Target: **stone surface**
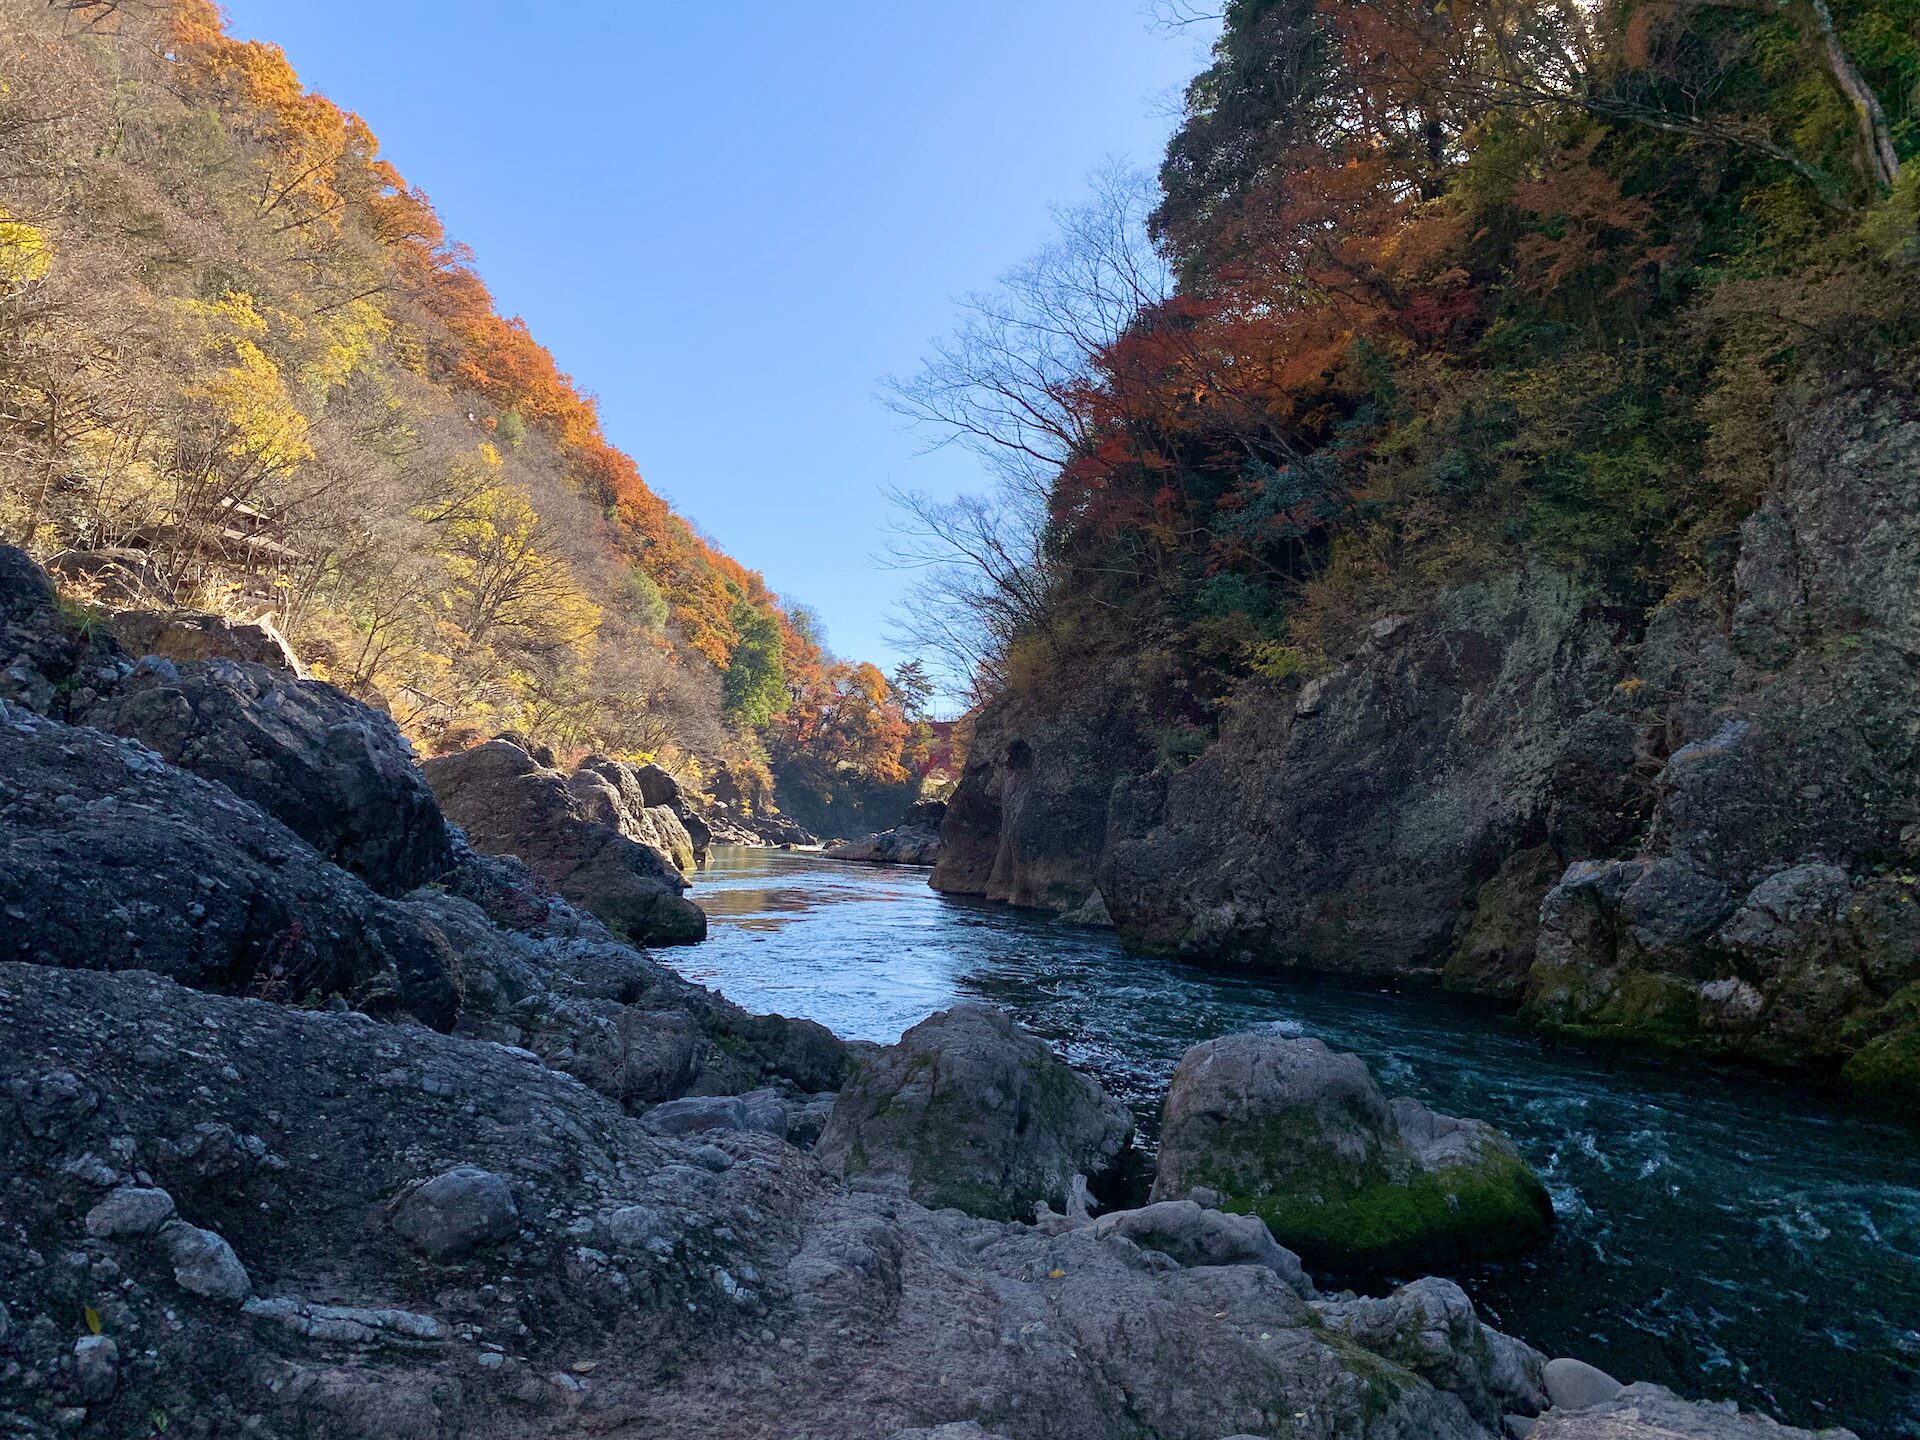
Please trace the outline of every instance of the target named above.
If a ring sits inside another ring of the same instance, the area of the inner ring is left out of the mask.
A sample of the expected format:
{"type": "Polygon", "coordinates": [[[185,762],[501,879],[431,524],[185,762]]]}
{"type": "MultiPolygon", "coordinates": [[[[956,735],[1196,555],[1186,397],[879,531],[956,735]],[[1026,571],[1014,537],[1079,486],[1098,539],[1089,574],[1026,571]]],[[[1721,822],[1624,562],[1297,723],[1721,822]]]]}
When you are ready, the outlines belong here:
{"type": "Polygon", "coordinates": [[[1544,1368],[1542,1383],[1549,1403],[1556,1408],[1573,1410],[1585,1408],[1612,1400],[1625,1388],[1622,1383],[1593,1365],[1567,1356],[1550,1360],[1544,1368]]]}
{"type": "Polygon", "coordinates": [[[345,1344],[436,1342],[448,1338],[448,1326],[431,1316],[393,1308],[316,1305],[288,1296],[267,1299],[249,1299],[242,1307],[245,1314],[257,1320],[271,1321],[307,1338],[345,1344]]]}
{"type": "Polygon", "coordinates": [[[1114,1170],[1126,1153],[1133,1127],[1126,1109],[1091,1080],[1073,1072],[1004,1013],[987,1005],[961,1005],[925,1020],[861,1066],[843,1091],[814,1152],[819,1161],[853,1179],[892,1186],[933,1208],[952,1206],[974,1214],[1003,1218],[1029,1215],[1037,1202],[1062,1202],[1076,1173],[1098,1178],[1114,1170]]]}
{"type": "Polygon", "coordinates": [[[126,651],[136,656],[157,656],[180,664],[219,658],[260,665],[298,679],[308,678],[305,668],[268,614],[245,623],[219,615],[190,611],[122,610],[108,613],[105,624],[126,651]]]}
{"type": "Polygon", "coordinates": [[[1616,1398],[1579,1411],[1550,1410],[1532,1429],[1529,1440],[1817,1440],[1858,1440],[1849,1429],[1829,1429],[1816,1432],[1781,1425],[1769,1418],[1716,1405],[1683,1402],[1664,1388],[1646,1383],[1627,1386],[1616,1398]]]}
{"type": "Polygon", "coordinates": [[[297,836],[225,787],[169,766],[144,745],[85,728],[64,726],[0,701],[0,932],[0,954],[45,964],[154,971],[202,988],[253,992],[321,1003],[336,995],[352,1005],[389,1012],[403,1009],[438,1028],[451,1025],[458,1005],[445,939],[411,913],[325,861],[297,836]]]}
{"type": "Polygon", "coordinates": [[[1188,1051],[1175,1075],[1164,1109],[1155,1199],[1181,1196],[1197,1185],[1217,1190],[1228,1208],[1259,1215],[1279,1243],[1299,1253],[1309,1266],[1371,1272],[1453,1264],[1522,1250],[1546,1238],[1553,1215],[1545,1190],[1506,1138],[1488,1124],[1434,1114],[1412,1099],[1388,1100],[1358,1056],[1337,1054],[1317,1040],[1248,1033],[1207,1042],[1188,1051]]]}
{"type": "MultiPolygon", "coordinates": [[[[671,857],[651,845],[633,840],[613,825],[592,818],[595,801],[583,803],[564,775],[504,738],[425,763],[423,771],[448,819],[461,826],[474,847],[486,853],[516,856],[563,895],[636,943],[678,944],[696,942],[706,934],[706,915],[684,895],[688,882],[671,857]]],[[[596,788],[603,802],[614,791],[605,784],[596,788]]]]}
{"type": "Polygon", "coordinates": [[[183,666],[143,666],[110,694],[71,709],[74,721],[138,739],[174,764],[222,784],[283,822],[323,854],[385,894],[399,894],[442,876],[453,859],[439,807],[415,765],[412,749],[389,717],[320,682],[302,681],[261,665],[217,659],[183,666]]]}
{"type": "Polygon", "coordinates": [[[86,1214],[85,1231],[96,1239],[152,1235],[175,1216],[175,1202],[166,1191],[151,1187],[125,1186],[116,1189],[86,1214]]]}
{"type": "Polygon", "coordinates": [[[509,1185],[502,1176],[474,1167],[460,1165],[407,1190],[393,1205],[390,1217],[394,1230],[417,1248],[436,1259],[451,1259],[512,1237],[519,1228],[519,1212],[509,1185]]]}
{"type": "Polygon", "coordinates": [[[736,1096],[720,1097],[689,1097],[653,1107],[642,1120],[653,1133],[681,1136],[698,1136],[714,1131],[745,1131],[751,1128],[745,1104],[736,1096]]]}
{"type": "Polygon", "coordinates": [[[938,862],[940,833],[947,807],[941,801],[924,801],[914,805],[895,828],[857,840],[830,847],[825,851],[827,858],[875,863],[932,867],[938,862]]]}

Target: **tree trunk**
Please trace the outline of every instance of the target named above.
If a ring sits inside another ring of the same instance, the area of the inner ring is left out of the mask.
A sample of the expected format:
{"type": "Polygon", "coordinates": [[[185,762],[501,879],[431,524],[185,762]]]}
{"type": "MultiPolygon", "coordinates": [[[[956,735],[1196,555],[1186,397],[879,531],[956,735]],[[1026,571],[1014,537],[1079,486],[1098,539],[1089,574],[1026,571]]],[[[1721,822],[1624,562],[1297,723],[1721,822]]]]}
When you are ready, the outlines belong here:
{"type": "Polygon", "coordinates": [[[1901,165],[1882,103],[1857,71],[1839,38],[1827,0],[1811,0],[1814,25],[1820,37],[1829,73],[1855,112],[1859,126],[1869,175],[1878,186],[1890,189],[1900,173],[1901,165]]]}

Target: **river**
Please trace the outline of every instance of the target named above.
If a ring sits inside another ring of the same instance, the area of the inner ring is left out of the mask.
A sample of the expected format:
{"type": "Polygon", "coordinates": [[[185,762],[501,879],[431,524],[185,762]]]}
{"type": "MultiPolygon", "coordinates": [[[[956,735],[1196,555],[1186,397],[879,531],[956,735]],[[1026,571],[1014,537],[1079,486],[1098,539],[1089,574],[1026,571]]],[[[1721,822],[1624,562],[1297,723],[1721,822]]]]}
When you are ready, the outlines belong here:
{"type": "Polygon", "coordinates": [[[964,998],[998,1003],[1134,1107],[1150,1138],[1157,1105],[1184,1049],[1214,1035],[1263,1027],[1316,1037],[1365,1057],[1388,1093],[1414,1093],[1440,1111],[1488,1119],[1511,1135],[1551,1189],[1560,1224],[1550,1247],[1526,1259],[1457,1275],[1492,1322],[1547,1352],[1586,1358],[1627,1379],[1656,1380],[1692,1397],[1734,1400],[1804,1426],[1850,1425],[1866,1440],[1920,1437],[1920,1147],[1911,1131],[1851,1115],[1840,1100],[1741,1072],[1671,1066],[1623,1052],[1550,1043],[1500,1016],[1438,996],[1310,985],[1201,970],[1127,954],[1105,933],[998,906],[945,899],[928,890],[924,871],[847,864],[778,851],[719,849],[693,892],[713,920],[711,939],[695,949],[663,953],[685,974],[751,1009],[816,1019],[844,1037],[891,1042],[908,1026],[964,998]]]}

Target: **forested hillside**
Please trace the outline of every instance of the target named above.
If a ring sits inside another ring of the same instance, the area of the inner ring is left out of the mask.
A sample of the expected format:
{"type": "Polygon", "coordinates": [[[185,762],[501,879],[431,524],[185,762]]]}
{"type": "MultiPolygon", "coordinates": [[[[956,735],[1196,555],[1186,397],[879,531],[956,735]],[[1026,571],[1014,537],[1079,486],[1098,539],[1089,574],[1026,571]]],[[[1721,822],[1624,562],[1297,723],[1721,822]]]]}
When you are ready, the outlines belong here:
{"type": "Polygon", "coordinates": [[[306,89],[278,47],[230,38],[208,0],[5,0],[0,26],[0,536],[54,561],[81,599],[103,576],[161,602],[251,618],[270,609],[312,671],[386,707],[414,738],[438,747],[511,726],[562,749],[657,756],[767,804],[772,759],[835,782],[900,782],[915,759],[913,726],[879,670],[832,659],[812,622],[671,510],[603,434],[595,404],[518,320],[500,315],[472,260],[358,117],[306,89]]]}
{"type": "MultiPolygon", "coordinates": [[[[1153,193],[1140,198],[1110,176],[1048,251],[1014,274],[902,395],[907,409],[1001,453],[1045,502],[1044,537],[1020,568],[994,566],[974,600],[990,668],[1148,641],[1190,703],[1165,714],[1168,725],[1209,727],[1208,705],[1250,671],[1276,679],[1315,667],[1359,594],[1481,572],[1524,554],[1552,559],[1639,606],[1725,567],[1731,530],[1757,503],[1776,444],[1776,402],[1798,380],[1832,366],[1910,380],[1917,326],[1913,287],[1920,180],[1902,162],[1920,146],[1920,6],[1909,0],[1608,0],[1598,3],[1233,0],[1212,66],[1195,80],[1153,193]]],[[[953,540],[966,521],[951,511],[933,519],[953,540]]]]}
{"type": "Polygon", "coordinates": [[[1913,1065],[1914,1024],[1913,945],[1900,928],[1916,846],[1912,592],[1920,571],[1915,380],[1920,368],[1920,5],[1910,0],[1467,0],[1235,0],[1150,194],[1111,181],[897,393],[905,409],[1004,459],[1002,493],[967,507],[918,506],[921,542],[946,559],[941,616],[990,698],[936,884],[1066,909],[1097,901],[1135,942],[1217,958],[1378,974],[1426,974],[1519,1002],[1548,1023],[1783,1059],[1845,1060],[1880,1075],[1913,1065]]]}

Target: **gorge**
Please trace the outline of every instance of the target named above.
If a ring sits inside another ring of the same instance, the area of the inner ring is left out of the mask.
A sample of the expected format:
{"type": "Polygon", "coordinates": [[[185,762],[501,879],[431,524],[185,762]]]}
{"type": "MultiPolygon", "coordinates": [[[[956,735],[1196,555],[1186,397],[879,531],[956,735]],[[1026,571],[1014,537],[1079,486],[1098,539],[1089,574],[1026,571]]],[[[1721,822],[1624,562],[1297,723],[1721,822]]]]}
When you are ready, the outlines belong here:
{"type": "MultiPolygon", "coordinates": [[[[1035,256],[957,303],[957,329],[884,385],[885,405],[977,474],[978,494],[891,488],[892,669],[832,653],[821,617],[698,527],[790,489],[851,532],[855,487],[790,424],[759,451],[719,435],[826,353],[780,340],[783,305],[821,287],[767,265],[757,321],[682,420],[739,478],[671,505],[360,119],[204,0],[0,0],[0,1437],[291,1440],[710,1435],[758,1440],[1910,1440],[1920,1435],[1920,144],[1920,0],[1253,0],[1153,6],[1160,28],[1205,40],[1153,177],[1108,165],[1035,256]]],[[[736,157],[743,192],[784,118],[725,62],[669,55],[766,120],[736,157]]],[[[561,154],[531,63],[483,82],[561,154]]],[[[839,311],[849,328],[885,309],[871,260],[839,311]]],[[[706,228],[692,289],[739,285],[706,228]]],[[[774,6],[728,16],[764,47],[774,6]]]]}

